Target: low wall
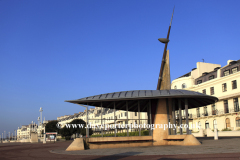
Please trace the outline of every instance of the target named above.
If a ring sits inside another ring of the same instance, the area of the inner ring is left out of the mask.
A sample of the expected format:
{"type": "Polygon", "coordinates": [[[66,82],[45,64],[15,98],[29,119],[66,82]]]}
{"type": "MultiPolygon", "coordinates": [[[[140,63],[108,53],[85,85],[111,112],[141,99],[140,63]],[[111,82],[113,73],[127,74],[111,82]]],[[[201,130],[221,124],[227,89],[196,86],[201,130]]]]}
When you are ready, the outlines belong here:
{"type": "Polygon", "coordinates": [[[23,143],[26,142],[30,142],[30,139],[21,139],[23,140],[19,140],[19,142],[23,143]]]}
{"type": "MultiPolygon", "coordinates": [[[[240,131],[218,131],[218,137],[240,137],[240,131]]],[[[214,137],[214,133],[215,134],[211,129],[207,129],[207,137],[214,137]]]]}
{"type": "Polygon", "coordinates": [[[90,149],[94,149],[111,148],[115,148],[130,147],[147,146],[152,146],[152,136],[133,136],[129,137],[93,137],[88,139],[88,144],[90,149]]]}
{"type": "Polygon", "coordinates": [[[198,133],[191,133],[196,137],[204,137],[205,136],[204,133],[203,129],[200,129],[198,133]]]}

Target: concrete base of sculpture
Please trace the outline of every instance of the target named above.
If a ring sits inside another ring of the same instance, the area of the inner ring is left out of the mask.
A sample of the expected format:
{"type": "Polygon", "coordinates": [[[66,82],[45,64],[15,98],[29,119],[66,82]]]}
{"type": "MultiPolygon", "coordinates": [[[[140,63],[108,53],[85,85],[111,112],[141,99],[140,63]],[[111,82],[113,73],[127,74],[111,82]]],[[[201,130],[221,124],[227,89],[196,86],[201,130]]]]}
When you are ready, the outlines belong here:
{"type": "MultiPolygon", "coordinates": [[[[153,141],[153,137],[151,136],[133,136],[129,137],[101,137],[89,138],[85,139],[86,142],[89,149],[94,149],[113,148],[134,147],[145,146],[157,146],[153,141]]],[[[161,145],[179,145],[186,146],[201,145],[201,143],[192,135],[168,135],[164,140],[163,138],[164,144],[161,145]]],[[[84,139],[82,138],[76,138],[69,146],[66,150],[67,151],[85,150],[84,143],[84,139]]]]}
{"type": "Polygon", "coordinates": [[[182,145],[187,146],[200,145],[202,144],[192,135],[186,135],[185,139],[184,140],[182,145]]]}
{"type": "Polygon", "coordinates": [[[130,147],[147,146],[152,146],[152,136],[132,136],[130,137],[103,137],[89,138],[88,141],[90,150],[91,149],[96,149],[111,148],[115,148],[130,147]]]}
{"type": "Polygon", "coordinates": [[[67,151],[71,151],[82,150],[86,149],[84,147],[84,142],[83,138],[76,138],[69,146],[66,150],[67,151]]]}
{"type": "Polygon", "coordinates": [[[165,139],[167,138],[168,134],[168,128],[165,128],[159,127],[160,125],[163,126],[167,124],[168,124],[167,111],[166,99],[159,99],[157,105],[157,107],[155,117],[154,123],[155,129],[153,131],[153,144],[154,146],[163,145],[167,145],[167,141],[165,139]]]}

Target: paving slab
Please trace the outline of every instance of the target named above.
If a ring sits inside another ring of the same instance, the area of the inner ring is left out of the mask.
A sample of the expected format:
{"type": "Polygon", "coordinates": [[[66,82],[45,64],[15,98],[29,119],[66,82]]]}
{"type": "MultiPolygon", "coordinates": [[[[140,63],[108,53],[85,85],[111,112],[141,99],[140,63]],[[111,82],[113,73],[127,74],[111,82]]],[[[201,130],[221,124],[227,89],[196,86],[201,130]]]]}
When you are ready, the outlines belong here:
{"type": "Polygon", "coordinates": [[[66,151],[63,149],[58,149],[52,150],[49,152],[54,153],[60,154],[77,155],[135,155],[133,156],[142,155],[166,155],[187,154],[201,154],[222,153],[239,153],[240,151],[240,138],[233,138],[231,139],[222,139],[218,140],[208,139],[199,140],[202,144],[203,145],[195,146],[152,146],[142,147],[120,148],[116,148],[96,149],[92,149],[77,151],[66,151]]]}

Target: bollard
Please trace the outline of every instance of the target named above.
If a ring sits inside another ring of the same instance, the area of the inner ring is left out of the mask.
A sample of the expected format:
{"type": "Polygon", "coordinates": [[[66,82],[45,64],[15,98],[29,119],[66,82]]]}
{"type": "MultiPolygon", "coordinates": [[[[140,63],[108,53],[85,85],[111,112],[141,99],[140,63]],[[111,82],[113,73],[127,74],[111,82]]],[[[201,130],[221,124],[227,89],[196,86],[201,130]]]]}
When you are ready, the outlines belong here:
{"type": "Polygon", "coordinates": [[[214,140],[218,140],[218,135],[217,128],[215,128],[214,131],[214,140]]]}

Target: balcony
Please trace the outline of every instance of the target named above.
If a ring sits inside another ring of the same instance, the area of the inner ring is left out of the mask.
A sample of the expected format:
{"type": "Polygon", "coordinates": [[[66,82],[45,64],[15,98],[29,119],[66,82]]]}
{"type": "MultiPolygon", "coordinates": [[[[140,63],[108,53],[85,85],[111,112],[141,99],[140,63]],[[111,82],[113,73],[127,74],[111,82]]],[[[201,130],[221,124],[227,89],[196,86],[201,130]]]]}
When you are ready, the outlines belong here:
{"type": "MultiPolygon", "coordinates": [[[[188,114],[188,119],[192,119],[193,118],[192,114],[188,114]]],[[[186,115],[184,115],[186,114],[182,115],[182,119],[186,119],[186,115]]],[[[179,119],[179,114],[176,114],[176,119],[179,119]]]]}
{"type": "Polygon", "coordinates": [[[228,113],[233,113],[240,112],[239,108],[238,110],[235,108],[229,108],[231,109],[218,110],[218,109],[202,113],[203,114],[198,113],[191,116],[194,118],[205,117],[209,116],[222,115],[228,113]]]}
{"type": "Polygon", "coordinates": [[[229,108],[227,107],[225,108],[224,109],[224,113],[229,113],[229,108]]]}
{"type": "Polygon", "coordinates": [[[212,110],[212,115],[216,115],[217,113],[217,111],[216,110],[212,110]]]}

